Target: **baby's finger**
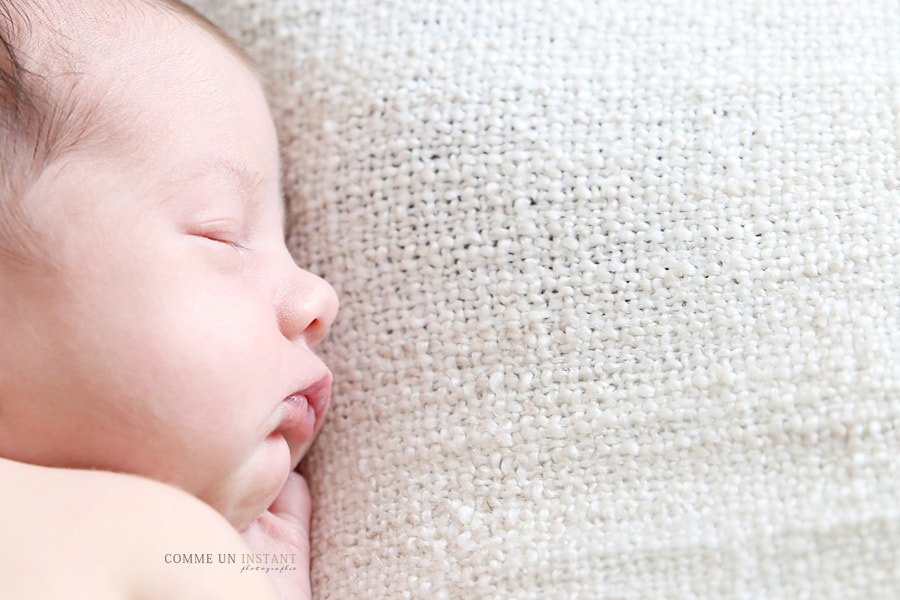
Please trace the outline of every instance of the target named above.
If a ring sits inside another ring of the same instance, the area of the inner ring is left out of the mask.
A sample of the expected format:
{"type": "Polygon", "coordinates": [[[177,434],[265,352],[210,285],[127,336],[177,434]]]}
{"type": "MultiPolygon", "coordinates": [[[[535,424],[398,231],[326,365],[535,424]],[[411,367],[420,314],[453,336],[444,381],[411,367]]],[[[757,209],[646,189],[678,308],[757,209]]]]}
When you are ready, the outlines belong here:
{"type": "Polygon", "coordinates": [[[281,491],[268,510],[275,516],[284,519],[296,525],[308,530],[311,514],[311,495],[306,481],[298,472],[291,472],[281,491]]]}

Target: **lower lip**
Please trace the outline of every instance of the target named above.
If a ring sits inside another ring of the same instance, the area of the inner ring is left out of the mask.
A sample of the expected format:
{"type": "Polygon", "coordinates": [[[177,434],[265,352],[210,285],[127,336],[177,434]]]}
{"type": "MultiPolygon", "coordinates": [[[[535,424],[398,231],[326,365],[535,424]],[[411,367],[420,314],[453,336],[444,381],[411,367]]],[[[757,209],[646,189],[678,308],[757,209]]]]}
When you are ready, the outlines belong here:
{"type": "Polygon", "coordinates": [[[282,401],[282,418],[278,431],[287,437],[298,439],[305,439],[311,436],[314,432],[317,419],[315,409],[304,395],[295,394],[282,401]]]}
{"type": "Polygon", "coordinates": [[[330,376],[326,376],[311,386],[286,398],[281,405],[281,422],[276,432],[292,442],[302,443],[311,438],[316,432],[316,426],[324,417],[328,407],[332,382],[330,376]]]}

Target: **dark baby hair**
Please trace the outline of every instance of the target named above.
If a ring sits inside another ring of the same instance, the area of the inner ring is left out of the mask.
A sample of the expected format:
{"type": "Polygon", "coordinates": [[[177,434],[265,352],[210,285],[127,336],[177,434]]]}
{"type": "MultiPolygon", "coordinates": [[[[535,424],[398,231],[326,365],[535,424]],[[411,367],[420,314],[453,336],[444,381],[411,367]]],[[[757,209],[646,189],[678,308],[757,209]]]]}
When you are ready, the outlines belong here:
{"type": "Polygon", "coordinates": [[[59,142],[59,131],[54,132],[52,115],[54,111],[45,80],[26,65],[23,49],[31,24],[22,4],[0,0],[0,255],[22,260],[31,255],[34,233],[25,213],[22,196],[24,189],[50,158],[59,142]]]}
{"type": "Polygon", "coordinates": [[[81,18],[113,25],[113,29],[129,20],[155,13],[185,18],[195,23],[215,37],[256,71],[252,61],[233,40],[196,11],[177,0],[88,0],[75,3],[70,0],[0,0],[0,257],[26,263],[38,256],[49,257],[49,251],[28,216],[27,190],[49,164],[72,149],[80,147],[88,141],[101,142],[109,136],[104,117],[107,108],[104,99],[82,87],[82,72],[88,69],[80,47],[86,41],[68,30],[59,15],[63,7],[81,18]]]}

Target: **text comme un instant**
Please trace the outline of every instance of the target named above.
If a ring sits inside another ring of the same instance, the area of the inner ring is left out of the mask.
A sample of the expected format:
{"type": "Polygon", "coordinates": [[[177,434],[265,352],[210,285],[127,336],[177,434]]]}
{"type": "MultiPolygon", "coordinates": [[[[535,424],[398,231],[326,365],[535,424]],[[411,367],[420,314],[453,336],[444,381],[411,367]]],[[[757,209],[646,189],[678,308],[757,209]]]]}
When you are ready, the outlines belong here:
{"type": "Polygon", "coordinates": [[[277,565],[295,564],[296,559],[296,553],[243,553],[239,555],[235,553],[168,553],[163,557],[166,564],[234,564],[277,565]]]}

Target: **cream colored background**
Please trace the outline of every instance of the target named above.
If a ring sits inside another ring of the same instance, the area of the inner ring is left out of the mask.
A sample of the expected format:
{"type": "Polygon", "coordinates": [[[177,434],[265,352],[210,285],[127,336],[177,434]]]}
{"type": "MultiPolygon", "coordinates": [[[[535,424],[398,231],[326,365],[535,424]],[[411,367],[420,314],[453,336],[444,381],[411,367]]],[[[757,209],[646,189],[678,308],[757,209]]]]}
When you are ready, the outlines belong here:
{"type": "Polygon", "coordinates": [[[892,1],[664,1],[414,0],[195,0],[195,5],[243,42],[268,75],[285,150],[291,245],[299,261],[326,276],[342,295],[343,310],[325,351],[338,381],[331,418],[306,466],[316,496],[314,584],[317,598],[895,598],[900,596],[900,177],[900,4],[892,1]]]}

